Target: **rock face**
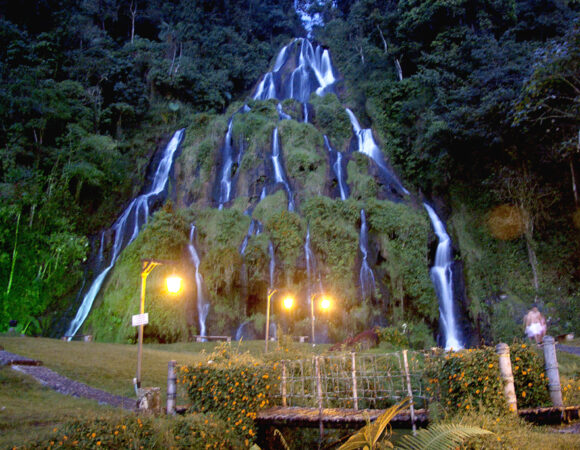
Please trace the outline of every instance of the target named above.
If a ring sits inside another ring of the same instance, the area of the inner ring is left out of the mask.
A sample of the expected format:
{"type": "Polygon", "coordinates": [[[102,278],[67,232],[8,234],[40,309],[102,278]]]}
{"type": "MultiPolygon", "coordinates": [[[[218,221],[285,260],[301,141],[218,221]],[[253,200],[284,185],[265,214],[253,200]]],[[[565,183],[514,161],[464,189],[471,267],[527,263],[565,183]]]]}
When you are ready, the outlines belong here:
{"type": "Polygon", "coordinates": [[[97,339],[132,340],[135,332],[124,322],[117,326],[119,331],[111,334],[108,317],[130,317],[132,289],[126,287],[128,274],[139,270],[135,264],[147,249],[169,259],[182,259],[189,286],[196,286],[199,273],[205,286],[188,289],[186,302],[169,304],[160,295],[148,292],[148,306],[158,319],[149,325],[147,337],[168,342],[203,333],[245,337],[260,337],[264,334],[267,291],[274,290],[271,323],[294,335],[310,335],[314,315],[316,341],[338,341],[375,325],[386,326],[410,317],[434,325],[439,315],[437,298],[429,276],[429,238],[434,234],[420,200],[403,187],[371,129],[360,125],[354,113],[342,105],[332,89],[338,76],[326,50],[300,38],[283,47],[269,72],[258,82],[251,99],[231,105],[225,115],[197,114],[186,130],[169,192],[175,203],[161,212],[124,254],[121,268],[113,270],[90,321],[97,339]],[[196,248],[199,260],[194,269],[187,251],[192,224],[196,229],[196,248]],[[331,313],[317,310],[317,300],[323,293],[334,298],[337,306],[331,313]],[[290,315],[280,307],[283,294],[293,293],[297,304],[290,315]],[[200,310],[197,292],[203,292],[208,307],[200,310]]]}

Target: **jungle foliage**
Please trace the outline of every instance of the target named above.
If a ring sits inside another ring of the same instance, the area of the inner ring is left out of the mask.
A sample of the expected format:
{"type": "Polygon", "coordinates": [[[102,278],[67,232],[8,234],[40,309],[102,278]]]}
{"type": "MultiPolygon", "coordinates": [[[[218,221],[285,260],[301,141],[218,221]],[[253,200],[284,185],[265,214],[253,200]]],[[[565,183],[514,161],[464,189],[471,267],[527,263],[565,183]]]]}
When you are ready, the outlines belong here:
{"type": "MultiPolygon", "coordinates": [[[[536,301],[550,317],[554,334],[577,329],[580,294],[577,175],[580,90],[578,2],[559,0],[351,1],[319,2],[313,7],[323,14],[325,26],[314,30],[314,37],[329,49],[341,77],[334,94],[311,98],[312,124],[303,124],[302,107],[291,99],[283,102],[284,111],[297,120],[279,122],[275,102],[246,100],[250,91],[281,46],[304,32],[289,0],[103,2],[66,0],[37,2],[1,3],[0,14],[0,332],[12,318],[29,325],[27,333],[50,334],[57,318],[69,307],[83,276],[84,263],[98,244],[91,236],[110,225],[131,197],[138,193],[151,171],[150,162],[165,135],[184,126],[186,134],[172,184],[174,202],[158,213],[120,258],[88,323],[102,339],[125,341],[134,338],[127,320],[134,312],[140,257],[181,259],[184,270],[194,271],[185,255],[191,223],[195,223],[206,288],[214,301],[215,332],[231,332],[243,315],[261,320],[269,278],[268,240],[273,242],[279,285],[305,296],[307,281],[304,245],[308,228],[322,286],[342,301],[340,312],[328,318],[339,339],[370,326],[426,322],[435,333],[437,306],[428,271],[434,240],[427,217],[420,205],[387,202],[367,156],[349,152],[351,126],[342,106],[351,107],[364,127],[372,126],[385,156],[418,199],[435,203],[446,221],[465,277],[468,313],[480,337],[489,342],[521,335],[520,320],[529,304],[536,301]],[[230,117],[246,103],[251,110],[233,117],[233,144],[241,159],[235,165],[237,197],[225,210],[212,209],[219,154],[230,117]],[[278,188],[259,201],[267,181],[273,132],[278,123],[283,158],[299,211],[287,212],[287,193],[278,188]],[[379,285],[371,300],[360,302],[358,288],[360,209],[367,210],[372,263],[379,285]],[[344,202],[329,198],[329,165],[323,135],[345,156],[350,198],[344,202]],[[493,213],[501,205],[519,212],[520,228],[500,238],[489,229],[493,213]],[[242,213],[252,206],[264,232],[250,237],[244,258],[238,253],[251,219],[242,213]]],[[[195,287],[191,285],[184,298],[168,307],[162,294],[151,294],[158,323],[150,326],[152,340],[175,341],[196,332],[195,287]]],[[[305,305],[297,313],[296,333],[307,328],[305,305]]],[[[161,280],[162,270],[151,276],[152,287],[161,280]]]]}

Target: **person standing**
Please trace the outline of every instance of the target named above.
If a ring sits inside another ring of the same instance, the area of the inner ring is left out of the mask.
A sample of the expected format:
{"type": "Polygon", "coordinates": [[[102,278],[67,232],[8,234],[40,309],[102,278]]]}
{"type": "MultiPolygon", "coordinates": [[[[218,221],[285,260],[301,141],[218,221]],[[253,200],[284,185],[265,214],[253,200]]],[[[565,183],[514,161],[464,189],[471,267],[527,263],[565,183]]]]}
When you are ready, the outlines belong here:
{"type": "Polygon", "coordinates": [[[533,306],[524,317],[524,322],[525,332],[527,336],[530,340],[534,339],[537,344],[541,344],[547,330],[547,326],[546,321],[544,317],[541,313],[536,306],[533,306]]]}

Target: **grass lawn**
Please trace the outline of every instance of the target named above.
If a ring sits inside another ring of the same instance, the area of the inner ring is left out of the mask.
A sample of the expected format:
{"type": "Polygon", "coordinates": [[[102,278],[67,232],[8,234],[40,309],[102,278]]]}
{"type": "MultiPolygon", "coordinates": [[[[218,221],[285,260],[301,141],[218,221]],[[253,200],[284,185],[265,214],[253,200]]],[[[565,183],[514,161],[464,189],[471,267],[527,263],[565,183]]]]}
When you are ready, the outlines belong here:
{"type": "MultiPolygon", "coordinates": [[[[23,445],[30,440],[46,439],[56,426],[73,418],[122,415],[130,413],[98,404],[94,401],[79,399],[62,395],[42,386],[31,378],[6,367],[0,367],[0,449],[23,445]]],[[[0,346],[7,351],[42,361],[46,367],[70,378],[118,395],[135,398],[132,380],[135,375],[137,355],[137,345],[114,344],[93,342],[69,342],[53,339],[41,338],[0,336],[0,346]]],[[[556,434],[546,427],[537,427],[517,421],[504,423],[502,418],[498,423],[495,417],[464,415],[462,420],[465,424],[478,425],[496,432],[500,440],[492,442],[486,441],[484,445],[489,448],[547,448],[555,449],[580,448],[580,436],[556,434]]],[[[175,360],[180,364],[194,364],[205,359],[220,343],[205,343],[145,344],[143,358],[143,386],[161,386],[163,394],[166,388],[168,360],[175,360]]],[[[290,352],[273,342],[268,359],[278,358],[305,357],[313,353],[321,353],[327,350],[328,346],[321,345],[314,348],[308,344],[291,343],[290,352]]],[[[580,357],[559,351],[558,356],[563,375],[577,379],[580,357]]],[[[263,340],[230,344],[241,352],[247,352],[258,358],[263,356],[263,340]]],[[[184,399],[178,399],[178,404],[184,404],[184,399]]]]}
{"type": "Polygon", "coordinates": [[[0,448],[11,448],[16,445],[20,446],[30,440],[41,439],[50,434],[55,426],[68,420],[80,417],[90,417],[94,415],[120,415],[128,413],[118,409],[101,405],[91,400],[80,399],[60,394],[40,384],[30,377],[12,370],[10,366],[0,367],[0,448]]]}

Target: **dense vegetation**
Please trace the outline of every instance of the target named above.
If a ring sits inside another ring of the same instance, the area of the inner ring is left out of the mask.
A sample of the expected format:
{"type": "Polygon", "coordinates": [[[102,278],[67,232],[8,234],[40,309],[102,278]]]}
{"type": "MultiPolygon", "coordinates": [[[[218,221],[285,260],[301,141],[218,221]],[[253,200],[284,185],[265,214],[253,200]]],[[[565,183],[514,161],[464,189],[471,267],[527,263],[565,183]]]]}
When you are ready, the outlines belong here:
{"type": "Polygon", "coordinates": [[[472,317],[486,339],[506,339],[519,334],[520,319],[530,303],[536,302],[545,307],[555,333],[578,329],[580,241],[578,237],[578,200],[575,175],[578,161],[580,71],[578,54],[580,34],[577,2],[528,0],[472,1],[371,1],[337,2],[338,7],[323,6],[326,25],[315,32],[318,39],[330,48],[345,79],[345,95],[352,108],[367,116],[383,140],[384,148],[403,177],[429,198],[444,200],[450,210],[448,222],[463,262],[472,317]],[[507,216],[496,208],[502,205],[512,208],[507,216]]]}
{"type": "Polygon", "coordinates": [[[291,37],[300,33],[301,27],[290,1],[134,1],[51,0],[47,1],[3,2],[0,6],[0,282],[1,287],[0,329],[5,329],[9,319],[18,319],[21,327],[32,333],[49,333],[54,321],[68,305],[83,277],[82,263],[88,256],[89,244],[86,236],[110,225],[124,203],[140,189],[150,159],[162,136],[186,122],[189,111],[221,112],[234,98],[244,95],[265,69],[277,49],[291,37]]]}
{"type": "MultiPolygon", "coordinates": [[[[78,290],[91,245],[87,237],[110,225],[125,203],[142,187],[151,157],[165,134],[186,126],[186,139],[175,169],[174,197],[121,257],[88,324],[101,339],[125,341],[133,337],[128,318],[134,313],[140,257],[179,258],[187,245],[190,222],[196,222],[203,274],[213,305],[213,331],[231,333],[242,317],[251,317],[258,329],[263,316],[268,277],[268,238],[275,244],[278,286],[304,294],[306,287],[303,247],[308,226],[323,283],[341,302],[341,314],[333,315],[329,336],[337,340],[373,324],[426,323],[436,332],[438,310],[427,270],[433,239],[427,217],[418,206],[386,202],[366,156],[353,154],[346,167],[351,196],[345,203],[328,197],[332,189],[322,135],[326,133],[337,150],[347,152],[351,128],[341,105],[348,105],[379,136],[383,150],[409,188],[444,211],[464,272],[470,317],[484,341],[493,341],[521,334],[520,319],[530,303],[538,302],[550,317],[554,334],[578,328],[580,293],[580,213],[574,178],[578,160],[580,28],[577,2],[560,0],[346,1],[317,3],[326,25],[313,31],[316,39],[329,48],[342,78],[335,95],[311,99],[312,124],[284,121],[279,130],[286,170],[296,191],[299,213],[286,212],[284,192],[279,190],[258,203],[253,215],[265,225],[265,235],[251,237],[244,259],[238,250],[251,220],[242,213],[259,200],[261,184],[268,174],[264,163],[277,121],[275,102],[250,102],[251,112],[235,117],[232,139],[243,150],[237,182],[239,195],[228,210],[210,209],[217,162],[229,116],[238,110],[280,46],[303,32],[290,1],[198,1],[142,2],[56,0],[18,5],[2,4],[0,11],[0,154],[0,331],[15,317],[31,333],[49,333],[78,290]],[[367,210],[377,288],[371,299],[361,303],[356,285],[361,207],[367,210]]],[[[182,301],[167,309],[166,300],[153,293],[150,304],[159,323],[150,325],[151,338],[171,342],[196,333],[195,293],[192,286],[182,301]]],[[[294,332],[309,335],[306,310],[298,310],[294,332]]],[[[286,100],[284,111],[300,121],[301,106],[286,100]]]]}

